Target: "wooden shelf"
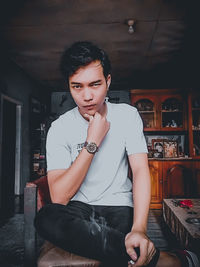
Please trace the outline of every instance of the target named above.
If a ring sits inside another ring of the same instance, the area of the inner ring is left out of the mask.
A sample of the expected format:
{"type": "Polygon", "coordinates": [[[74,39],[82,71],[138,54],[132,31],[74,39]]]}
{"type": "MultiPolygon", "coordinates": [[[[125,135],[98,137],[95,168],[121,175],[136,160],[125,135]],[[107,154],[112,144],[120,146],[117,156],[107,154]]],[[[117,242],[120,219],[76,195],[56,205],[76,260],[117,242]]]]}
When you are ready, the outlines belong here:
{"type": "Polygon", "coordinates": [[[162,130],[165,131],[174,131],[172,132],[177,131],[183,131],[183,127],[162,127],[162,130]]]}
{"type": "Polygon", "coordinates": [[[200,107],[196,108],[192,107],[193,100],[200,102],[200,92],[193,93],[193,91],[180,89],[174,90],[131,90],[131,102],[133,106],[140,101],[144,106],[142,106],[145,110],[145,101],[143,102],[144,99],[148,99],[152,102],[153,110],[149,111],[141,110],[140,112],[142,119],[145,118],[146,125],[153,125],[153,128],[144,127],[144,131],[146,136],[151,139],[153,135],[159,136],[178,135],[185,135],[184,151],[189,157],[165,158],[148,158],[152,183],[152,198],[151,207],[156,208],[162,207],[162,202],[163,198],[171,195],[176,196],[182,195],[187,197],[187,194],[197,194],[197,191],[200,192],[200,156],[198,151],[195,152],[194,148],[195,144],[200,148],[200,141],[199,139],[200,129],[192,129],[192,125],[199,125],[200,113],[200,107]],[[185,174],[189,180],[192,190],[188,190],[188,187],[184,187],[185,179],[185,174]],[[162,127],[162,125],[173,125],[172,120],[175,120],[176,126],[182,125],[182,127],[162,127]]]}
{"type": "Polygon", "coordinates": [[[176,110],[174,111],[170,110],[172,111],[168,110],[163,110],[160,112],[167,113],[182,113],[184,111],[180,111],[176,110]]]}
{"type": "Polygon", "coordinates": [[[192,111],[200,111],[200,108],[192,108],[192,111]]]}
{"type": "Polygon", "coordinates": [[[139,113],[145,114],[145,113],[149,114],[150,113],[155,113],[155,111],[139,111],[139,113]]]}

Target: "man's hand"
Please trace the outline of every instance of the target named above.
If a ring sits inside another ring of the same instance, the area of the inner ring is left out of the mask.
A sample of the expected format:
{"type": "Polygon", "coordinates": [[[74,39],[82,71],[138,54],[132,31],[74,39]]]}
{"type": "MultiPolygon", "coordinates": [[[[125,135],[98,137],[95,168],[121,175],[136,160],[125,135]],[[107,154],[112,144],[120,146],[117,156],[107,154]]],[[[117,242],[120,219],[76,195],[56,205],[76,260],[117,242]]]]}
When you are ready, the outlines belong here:
{"type": "Polygon", "coordinates": [[[148,264],[149,263],[156,252],[156,250],[153,243],[142,231],[132,230],[131,232],[126,235],[125,242],[126,250],[129,255],[135,263],[134,266],[135,267],[144,266],[148,264]],[[139,259],[134,249],[134,248],[138,247],[140,250],[140,254],[139,259]]]}
{"type": "Polygon", "coordinates": [[[107,120],[106,117],[101,115],[100,113],[96,112],[94,116],[91,116],[87,114],[84,114],[84,117],[89,120],[88,132],[87,137],[87,141],[91,142],[95,142],[97,145],[99,147],[102,141],[109,130],[110,126],[110,124],[107,120]]]}

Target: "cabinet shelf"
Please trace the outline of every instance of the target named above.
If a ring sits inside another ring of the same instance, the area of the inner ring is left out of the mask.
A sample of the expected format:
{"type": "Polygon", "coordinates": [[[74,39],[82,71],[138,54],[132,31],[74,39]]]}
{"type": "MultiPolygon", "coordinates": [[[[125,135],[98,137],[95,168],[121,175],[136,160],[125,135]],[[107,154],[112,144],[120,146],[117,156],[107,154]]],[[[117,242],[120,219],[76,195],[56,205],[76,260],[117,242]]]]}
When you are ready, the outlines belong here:
{"type": "Polygon", "coordinates": [[[184,132],[183,128],[181,127],[162,127],[162,131],[166,131],[166,132],[171,131],[175,132],[173,131],[177,131],[180,132],[178,131],[184,132]]]}
{"type": "Polygon", "coordinates": [[[171,111],[173,110],[162,110],[163,113],[182,113],[184,111],[177,110],[171,111]]]}
{"type": "Polygon", "coordinates": [[[200,108],[192,108],[192,111],[200,111],[200,108]]]}
{"type": "Polygon", "coordinates": [[[42,162],[46,162],[46,159],[33,159],[33,162],[39,162],[37,163],[42,162]]]}
{"type": "Polygon", "coordinates": [[[139,113],[141,113],[145,114],[146,112],[146,114],[151,113],[155,113],[155,111],[139,111],[139,113]]]}
{"type": "Polygon", "coordinates": [[[31,166],[31,174],[32,180],[36,179],[46,174],[46,155],[45,157],[46,151],[46,127],[44,123],[40,123],[40,128],[38,128],[38,126],[31,129],[31,149],[32,153],[31,166]]]}
{"type": "Polygon", "coordinates": [[[194,90],[191,90],[190,94],[189,92],[188,103],[188,107],[189,121],[189,125],[190,131],[189,129],[190,147],[190,155],[191,155],[196,159],[200,159],[200,93],[194,90]]]}

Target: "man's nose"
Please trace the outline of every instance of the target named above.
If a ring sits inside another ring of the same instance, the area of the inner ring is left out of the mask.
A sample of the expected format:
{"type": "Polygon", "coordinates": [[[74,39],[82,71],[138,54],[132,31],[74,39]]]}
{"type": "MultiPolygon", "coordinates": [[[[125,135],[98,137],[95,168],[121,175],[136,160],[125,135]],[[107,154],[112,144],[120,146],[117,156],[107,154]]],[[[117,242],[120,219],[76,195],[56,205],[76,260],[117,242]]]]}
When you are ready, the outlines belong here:
{"type": "Polygon", "coordinates": [[[84,99],[85,101],[89,101],[93,99],[93,95],[91,89],[87,87],[84,89],[84,99]]]}

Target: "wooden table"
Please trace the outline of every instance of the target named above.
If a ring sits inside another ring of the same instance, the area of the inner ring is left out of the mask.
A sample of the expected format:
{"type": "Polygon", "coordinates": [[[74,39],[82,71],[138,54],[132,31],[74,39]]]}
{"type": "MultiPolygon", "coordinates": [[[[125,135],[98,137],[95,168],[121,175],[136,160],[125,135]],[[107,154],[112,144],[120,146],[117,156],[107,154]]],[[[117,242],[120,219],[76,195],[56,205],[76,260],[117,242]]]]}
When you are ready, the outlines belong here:
{"type": "Polygon", "coordinates": [[[163,213],[164,219],[167,224],[178,240],[183,248],[186,248],[191,249],[195,251],[199,250],[200,244],[200,224],[192,224],[187,222],[187,219],[196,218],[200,218],[200,199],[191,199],[193,203],[194,204],[192,209],[183,208],[179,206],[176,206],[176,202],[174,201],[184,200],[182,199],[164,199],[163,202],[163,213]],[[192,211],[197,212],[197,214],[188,214],[190,213],[187,213],[192,211]]]}

